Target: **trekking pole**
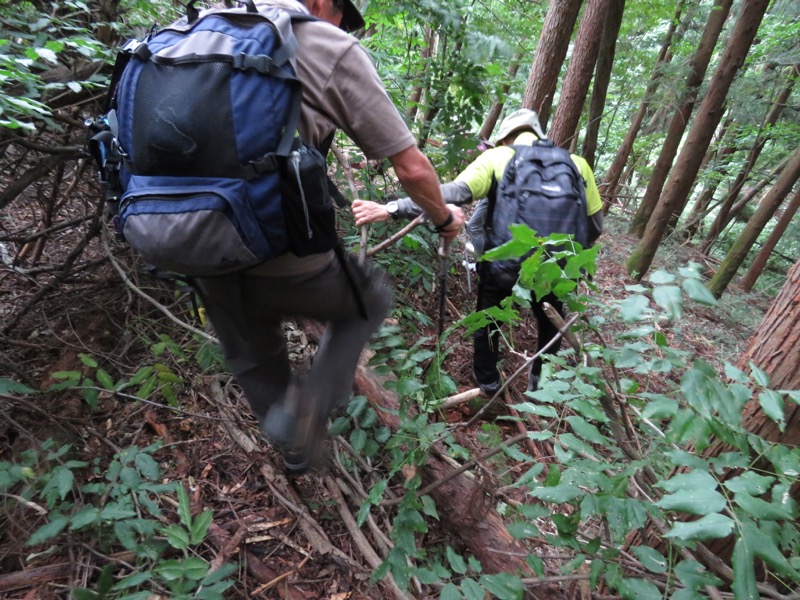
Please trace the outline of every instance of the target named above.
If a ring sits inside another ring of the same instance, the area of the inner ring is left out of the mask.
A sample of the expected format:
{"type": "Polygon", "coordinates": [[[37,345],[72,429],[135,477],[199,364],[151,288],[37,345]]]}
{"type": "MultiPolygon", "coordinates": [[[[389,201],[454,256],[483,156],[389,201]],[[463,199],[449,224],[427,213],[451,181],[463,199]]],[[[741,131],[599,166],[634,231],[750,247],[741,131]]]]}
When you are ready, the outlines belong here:
{"type": "Polygon", "coordinates": [[[448,264],[448,260],[450,248],[450,240],[445,238],[440,238],[440,242],[438,250],[439,262],[439,308],[438,331],[438,337],[441,338],[444,328],[445,313],[446,291],[448,264]]]}
{"type": "MultiPolygon", "coordinates": [[[[344,171],[347,182],[354,200],[359,198],[350,164],[343,155],[334,141],[331,146],[331,150],[344,171]]],[[[360,264],[365,264],[367,253],[368,230],[367,225],[362,225],[360,229],[361,236],[358,259],[360,264]]]]}

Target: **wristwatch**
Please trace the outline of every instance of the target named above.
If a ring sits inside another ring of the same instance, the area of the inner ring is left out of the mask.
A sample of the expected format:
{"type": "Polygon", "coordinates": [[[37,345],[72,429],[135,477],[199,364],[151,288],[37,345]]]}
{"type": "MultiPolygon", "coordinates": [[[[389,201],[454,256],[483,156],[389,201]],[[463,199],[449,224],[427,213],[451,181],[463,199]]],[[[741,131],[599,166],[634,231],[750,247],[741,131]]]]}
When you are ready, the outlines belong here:
{"type": "Polygon", "coordinates": [[[394,220],[398,218],[399,204],[395,201],[391,201],[386,204],[386,209],[391,218],[394,220]]]}

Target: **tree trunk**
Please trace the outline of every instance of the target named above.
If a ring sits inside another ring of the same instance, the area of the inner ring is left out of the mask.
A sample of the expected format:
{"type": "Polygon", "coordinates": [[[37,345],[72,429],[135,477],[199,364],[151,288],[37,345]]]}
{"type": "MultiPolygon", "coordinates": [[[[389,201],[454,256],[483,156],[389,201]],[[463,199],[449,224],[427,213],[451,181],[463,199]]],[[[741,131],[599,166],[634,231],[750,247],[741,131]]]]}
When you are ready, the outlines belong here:
{"type": "Polygon", "coordinates": [[[508,71],[507,83],[502,86],[500,96],[495,98],[480,130],[478,135],[481,140],[489,140],[505,104],[505,98],[507,97],[510,87],[510,82],[515,79],[519,69],[522,57],[522,52],[516,54],[508,71]]]}
{"type": "Polygon", "coordinates": [[[762,248],[754,260],[750,268],[742,280],[741,286],[744,291],[750,292],[765,267],[770,256],[795,215],[800,207],[800,189],[798,189],[791,201],[784,211],[775,227],[762,248]]]}
{"type": "Polygon", "coordinates": [[[605,17],[609,10],[611,0],[589,0],[585,8],[574,47],[549,136],[556,145],[569,148],[575,135],[593,74],[603,32],[605,17]]]}
{"type": "Polygon", "coordinates": [[[413,89],[409,99],[407,110],[407,115],[412,122],[416,117],[425,92],[430,86],[430,79],[426,74],[429,70],[431,60],[436,39],[434,33],[430,27],[426,27],[423,35],[425,42],[425,46],[420,53],[420,57],[422,64],[416,78],[419,82],[413,89]]]}
{"type": "Polygon", "coordinates": [[[747,224],[739,237],[733,245],[708,285],[710,291],[718,298],[722,294],[740,266],[744,261],[750,249],[760,233],[775,213],[780,205],[790,192],[795,183],[800,179],[800,148],[798,148],[774,185],[761,201],[758,208],[747,224]]]}
{"type": "Polygon", "coordinates": [[[552,0],[549,5],[535,53],[535,57],[528,77],[522,105],[537,112],[542,127],[546,130],[553,99],[559,78],[560,71],[568,50],[571,36],[583,0],[552,0]]]}
{"type": "Polygon", "coordinates": [[[625,0],[611,0],[606,16],[602,34],[594,79],[594,84],[590,104],[589,117],[581,155],[594,169],[600,125],[605,108],[607,92],[611,76],[615,53],[617,39],[622,21],[625,5],[625,0]]]}
{"type": "MultiPolygon", "coordinates": [[[[671,121],[658,158],[641,203],[637,212],[630,224],[628,232],[639,237],[643,235],[646,227],[660,196],[696,101],[700,86],[704,79],[715,46],[731,8],[732,0],[715,0],[698,47],[693,56],[690,65],[690,71],[685,83],[685,91],[681,101],[671,121]]],[[[745,55],[750,44],[745,47],[745,55]]],[[[724,90],[727,94],[727,85],[724,90]]],[[[732,35],[731,40],[735,39],[732,35]]]]}
{"type": "Polygon", "coordinates": [[[647,224],[644,235],[627,263],[628,272],[640,278],[648,271],[661,240],[669,217],[677,206],[684,202],[694,182],[704,155],[723,114],[726,96],[734,77],[742,65],[755,37],[770,0],[745,0],[738,18],[707,91],[694,122],[661,198],[647,224]]]}
{"type": "Polygon", "coordinates": [[[603,180],[599,185],[599,189],[604,202],[604,212],[608,213],[613,197],[617,194],[621,176],[632,151],[633,146],[647,112],[654,93],[657,88],[662,76],[663,66],[669,63],[671,59],[671,47],[674,35],[686,0],[679,0],[676,7],[676,12],[668,28],[647,87],[644,93],[642,100],[623,141],[603,180]]]}
{"type": "MultiPolygon", "coordinates": [[[[800,261],[787,272],[787,279],[748,344],[748,348],[738,361],[737,367],[747,372],[752,364],[765,372],[770,380],[768,387],[773,390],[800,390],[800,371],[797,367],[800,363],[800,261]]],[[[793,402],[784,403],[785,430],[781,432],[777,423],[766,416],[758,401],[754,399],[746,404],[742,412],[742,423],[747,431],[771,442],[797,447],[800,443],[800,404],[793,402]]],[[[709,551],[726,561],[732,556],[734,538],[730,536],[725,538],[710,540],[707,544],[709,551]]],[[[751,466],[752,471],[767,474],[773,467],[762,459],[751,466]]],[[[723,444],[715,443],[704,456],[718,456],[728,448],[723,444]]],[[[789,492],[795,500],[800,500],[800,484],[796,483],[789,492]]],[[[741,472],[736,469],[730,469],[725,478],[736,476],[741,472]]]]}
{"type": "Polygon", "coordinates": [[[749,152],[742,168],[733,182],[707,235],[702,251],[707,254],[711,247],[730,220],[729,215],[731,207],[738,196],[744,183],[749,176],[760,154],[768,140],[771,127],[777,122],[790,96],[796,79],[800,73],[800,65],[793,65],[787,83],[774,101],[770,110],[763,120],[759,133],[749,152]]]}

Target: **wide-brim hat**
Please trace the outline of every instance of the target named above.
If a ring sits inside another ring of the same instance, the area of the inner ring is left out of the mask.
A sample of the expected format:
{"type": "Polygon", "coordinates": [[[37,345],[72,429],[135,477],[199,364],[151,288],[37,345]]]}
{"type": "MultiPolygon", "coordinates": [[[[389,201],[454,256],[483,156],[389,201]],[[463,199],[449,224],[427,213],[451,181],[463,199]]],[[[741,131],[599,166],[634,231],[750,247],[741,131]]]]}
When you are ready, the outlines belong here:
{"type": "Polygon", "coordinates": [[[492,139],[492,143],[497,144],[513,133],[520,130],[529,130],[535,133],[538,137],[542,138],[546,137],[540,125],[537,113],[532,110],[523,108],[516,111],[507,116],[502,122],[496,136],[492,139]]]}
{"type": "Polygon", "coordinates": [[[352,0],[341,0],[342,4],[342,19],[340,24],[340,28],[348,33],[356,31],[364,27],[365,26],[365,22],[360,12],[353,2],[352,0]]]}

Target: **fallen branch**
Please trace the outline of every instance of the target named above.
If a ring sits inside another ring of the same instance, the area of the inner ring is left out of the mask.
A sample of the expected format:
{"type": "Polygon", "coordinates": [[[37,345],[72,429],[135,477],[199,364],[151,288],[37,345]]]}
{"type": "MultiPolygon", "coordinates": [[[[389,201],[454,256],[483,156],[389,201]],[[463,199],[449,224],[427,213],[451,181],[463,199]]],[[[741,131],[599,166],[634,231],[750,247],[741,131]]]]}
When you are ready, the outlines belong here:
{"type": "Polygon", "coordinates": [[[385,240],[367,250],[366,255],[368,256],[372,256],[377,253],[390,246],[409,233],[420,224],[426,220],[424,214],[416,217],[401,229],[385,240]]]}

